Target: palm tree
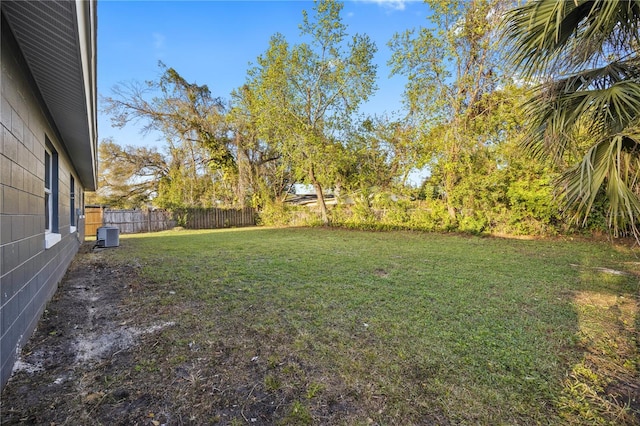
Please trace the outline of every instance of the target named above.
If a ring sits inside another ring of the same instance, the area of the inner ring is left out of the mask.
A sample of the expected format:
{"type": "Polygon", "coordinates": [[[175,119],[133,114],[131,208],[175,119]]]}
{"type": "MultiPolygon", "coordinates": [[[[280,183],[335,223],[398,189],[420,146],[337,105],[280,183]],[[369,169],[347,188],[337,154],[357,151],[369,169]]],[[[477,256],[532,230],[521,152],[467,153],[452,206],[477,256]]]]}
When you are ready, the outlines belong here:
{"type": "Polygon", "coordinates": [[[618,0],[542,0],[527,3],[510,11],[506,19],[506,36],[510,46],[510,56],[524,81],[533,85],[531,96],[526,105],[531,121],[531,132],[525,147],[537,155],[550,156],[557,160],[575,158],[574,162],[561,177],[557,187],[568,211],[578,223],[586,223],[595,201],[602,195],[606,196],[608,225],[615,237],[628,231],[638,239],[640,233],[637,226],[640,215],[640,49],[640,1],[618,0]]]}

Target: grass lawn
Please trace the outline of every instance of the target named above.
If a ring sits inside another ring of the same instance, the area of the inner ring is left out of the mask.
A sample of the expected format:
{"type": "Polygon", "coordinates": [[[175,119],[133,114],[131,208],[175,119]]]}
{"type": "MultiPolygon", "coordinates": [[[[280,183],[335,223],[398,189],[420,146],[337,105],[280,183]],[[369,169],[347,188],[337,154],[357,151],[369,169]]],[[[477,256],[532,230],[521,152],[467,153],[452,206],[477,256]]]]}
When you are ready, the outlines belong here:
{"type": "Polygon", "coordinates": [[[146,321],[175,323],[150,337],[135,356],[133,371],[114,372],[105,385],[107,391],[128,382],[153,382],[166,385],[167,393],[153,398],[163,398],[175,418],[188,419],[193,423],[269,424],[635,424],[640,421],[638,378],[638,282],[640,263],[634,251],[601,242],[500,239],[400,232],[379,233],[325,229],[276,229],[255,228],[212,231],[174,231],[121,237],[121,247],[101,252],[109,262],[135,266],[144,278],[125,303],[146,321]]]}

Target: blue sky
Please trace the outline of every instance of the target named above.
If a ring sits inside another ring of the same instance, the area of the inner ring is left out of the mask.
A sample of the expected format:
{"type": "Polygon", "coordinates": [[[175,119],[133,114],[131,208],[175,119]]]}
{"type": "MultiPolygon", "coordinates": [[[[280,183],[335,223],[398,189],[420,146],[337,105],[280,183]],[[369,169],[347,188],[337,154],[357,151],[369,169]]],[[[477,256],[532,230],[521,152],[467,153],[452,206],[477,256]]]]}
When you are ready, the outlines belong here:
{"type": "MultiPolygon", "coordinates": [[[[215,96],[229,99],[231,91],[245,83],[247,69],[267,48],[270,37],[277,32],[282,33],[292,45],[299,41],[299,25],[302,21],[302,9],[312,13],[313,2],[305,1],[118,1],[103,0],[98,2],[98,90],[101,96],[108,96],[113,86],[120,82],[153,80],[159,76],[158,60],[175,69],[188,81],[207,85],[215,96]]],[[[364,1],[346,1],[342,16],[350,34],[368,34],[379,49],[374,59],[378,65],[378,92],[362,110],[367,113],[390,114],[401,109],[401,96],[405,81],[402,77],[389,78],[389,70],[386,63],[392,54],[386,45],[394,33],[427,24],[428,7],[421,2],[397,0],[364,1]]],[[[99,112],[99,139],[111,137],[120,145],[162,145],[154,135],[143,137],[134,125],[121,130],[112,128],[108,117],[99,112]]]]}

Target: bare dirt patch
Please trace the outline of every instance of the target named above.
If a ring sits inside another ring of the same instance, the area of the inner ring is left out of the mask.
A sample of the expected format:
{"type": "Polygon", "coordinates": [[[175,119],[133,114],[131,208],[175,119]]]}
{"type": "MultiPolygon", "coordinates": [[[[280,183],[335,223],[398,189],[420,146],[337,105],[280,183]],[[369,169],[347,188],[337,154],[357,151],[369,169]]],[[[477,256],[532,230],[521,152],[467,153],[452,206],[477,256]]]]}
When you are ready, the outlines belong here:
{"type": "Polygon", "coordinates": [[[217,321],[220,333],[208,340],[195,337],[203,320],[198,300],[176,300],[175,293],[160,283],[149,282],[142,278],[135,259],[126,264],[110,261],[105,248],[95,252],[91,243],[86,243],[74,260],[39,323],[36,331],[23,349],[14,369],[14,373],[2,392],[0,419],[2,425],[24,424],[53,425],[108,425],[297,424],[310,424],[315,420],[325,424],[342,424],[350,418],[367,418],[354,400],[359,397],[348,390],[339,378],[330,377],[304,360],[283,352],[277,359],[260,350],[268,344],[278,346],[278,342],[266,336],[247,336],[217,321]],[[289,380],[286,385],[279,383],[282,378],[289,380]]]}
{"type": "MultiPolygon", "coordinates": [[[[133,368],[132,354],[143,341],[145,336],[154,334],[166,327],[172,327],[172,323],[143,323],[136,316],[136,312],[122,302],[125,298],[131,297],[138,282],[138,277],[134,266],[112,266],[104,262],[98,252],[93,252],[91,243],[86,243],[72,264],[57,292],[45,311],[36,331],[24,348],[14,367],[14,373],[2,393],[1,424],[134,424],[139,422],[135,418],[144,416],[139,408],[148,406],[145,395],[123,388],[109,389],[109,377],[120,371],[127,371],[133,368]]],[[[150,412],[144,412],[148,420],[150,412]]]]}

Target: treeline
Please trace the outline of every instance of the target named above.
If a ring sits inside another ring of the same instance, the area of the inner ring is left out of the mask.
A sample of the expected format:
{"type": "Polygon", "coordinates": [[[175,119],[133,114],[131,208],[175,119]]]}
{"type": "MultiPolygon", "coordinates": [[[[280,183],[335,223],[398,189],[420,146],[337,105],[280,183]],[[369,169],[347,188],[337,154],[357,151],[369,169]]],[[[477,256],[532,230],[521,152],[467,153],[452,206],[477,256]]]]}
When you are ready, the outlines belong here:
{"type": "MultiPolygon", "coordinates": [[[[637,160],[629,159],[618,175],[609,168],[599,182],[588,181],[593,177],[585,158],[592,155],[596,137],[615,137],[581,118],[563,124],[562,108],[599,108],[594,104],[560,105],[552,90],[564,76],[578,73],[576,67],[559,72],[550,65],[554,54],[562,55],[563,43],[579,46],[568,34],[582,35],[568,26],[583,25],[564,18],[577,15],[598,16],[599,10],[585,9],[586,2],[543,1],[513,9],[514,5],[500,0],[428,1],[428,25],[396,35],[389,42],[393,55],[389,62],[393,74],[406,77],[404,111],[393,116],[362,116],[359,109],[376,90],[377,71],[373,58],[377,48],[367,35],[349,35],[340,15],[343,4],[330,0],[317,1],[311,14],[303,13],[301,42],[292,44],[279,34],[272,35],[268,48],[248,71],[245,84],[231,93],[230,101],[214,96],[206,86],[187,82],[176,70],[161,64],[162,76],[156,81],[116,86],[103,102],[116,127],[142,121],[146,131],[159,131],[166,139],[166,150],[121,145],[106,139],[100,145],[99,202],[125,208],[149,205],[170,209],[189,207],[257,207],[265,224],[286,223],[302,216],[307,223],[339,224],[353,227],[526,234],[552,234],[584,228],[633,233],[640,204],[637,200],[637,160]],[[536,55],[535,42],[561,24],[568,25],[562,39],[550,40],[546,58],[536,59],[550,66],[538,68],[521,52],[526,43],[533,44],[525,51],[536,55]],[[317,197],[316,213],[285,203],[295,183],[311,185],[317,197]],[[410,184],[409,175],[420,168],[430,173],[418,188],[410,184]],[[612,198],[611,182],[624,183],[628,193],[612,198]],[[547,101],[559,108],[560,118],[542,106],[547,101]],[[328,205],[326,195],[332,193],[333,207],[328,205]],[[531,26],[536,19],[548,25],[531,26]]],[[[638,124],[637,108],[615,117],[626,144],[621,153],[635,152],[635,139],[629,128],[638,124]]],[[[615,83],[603,72],[598,76],[588,73],[585,91],[615,83]]],[[[629,68],[618,72],[619,80],[635,76],[629,68]]],[[[565,94],[578,83],[564,85],[565,94]]],[[[622,11],[626,2],[603,2],[617,4],[622,11]]],[[[595,65],[604,66],[604,55],[595,65]]]]}

